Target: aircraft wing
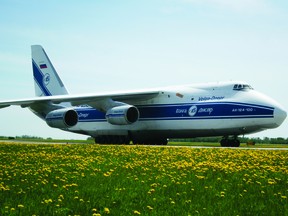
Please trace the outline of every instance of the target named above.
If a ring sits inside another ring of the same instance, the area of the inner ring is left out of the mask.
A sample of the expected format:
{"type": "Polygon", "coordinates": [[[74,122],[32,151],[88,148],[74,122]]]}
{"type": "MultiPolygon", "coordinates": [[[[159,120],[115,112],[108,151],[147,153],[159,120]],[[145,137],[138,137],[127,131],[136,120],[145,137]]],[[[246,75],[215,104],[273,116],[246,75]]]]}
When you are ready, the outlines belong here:
{"type": "Polygon", "coordinates": [[[44,103],[59,104],[65,102],[70,102],[72,106],[82,105],[86,104],[92,107],[97,108],[101,108],[107,106],[107,102],[111,101],[137,103],[138,101],[142,101],[154,98],[159,94],[159,91],[137,91],[133,92],[124,92],[120,93],[116,92],[99,94],[73,95],[69,95],[47,96],[30,98],[26,99],[14,100],[4,101],[0,101],[0,108],[4,108],[13,105],[17,105],[22,107],[22,108],[40,105],[40,104],[44,103]]]}

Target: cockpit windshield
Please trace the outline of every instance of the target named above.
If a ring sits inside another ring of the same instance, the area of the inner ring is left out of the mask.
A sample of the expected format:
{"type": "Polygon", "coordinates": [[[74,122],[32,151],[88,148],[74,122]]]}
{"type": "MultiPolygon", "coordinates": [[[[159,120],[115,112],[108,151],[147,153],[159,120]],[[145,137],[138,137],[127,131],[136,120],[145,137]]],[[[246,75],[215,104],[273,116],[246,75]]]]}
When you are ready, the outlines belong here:
{"type": "Polygon", "coordinates": [[[233,88],[233,90],[239,91],[243,90],[241,91],[253,90],[253,89],[250,85],[246,84],[235,84],[233,88]]]}

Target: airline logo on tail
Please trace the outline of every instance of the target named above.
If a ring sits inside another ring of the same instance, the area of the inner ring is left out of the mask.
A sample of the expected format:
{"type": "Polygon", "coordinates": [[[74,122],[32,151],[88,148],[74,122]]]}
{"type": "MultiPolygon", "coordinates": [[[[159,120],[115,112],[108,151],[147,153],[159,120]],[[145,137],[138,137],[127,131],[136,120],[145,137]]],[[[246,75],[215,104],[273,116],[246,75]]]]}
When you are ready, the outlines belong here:
{"type": "Polygon", "coordinates": [[[67,95],[68,93],[64,85],[56,71],[47,55],[42,47],[38,45],[33,45],[32,48],[32,58],[33,72],[35,83],[35,92],[36,96],[42,96],[63,95],[67,95]]]}
{"type": "Polygon", "coordinates": [[[50,74],[48,73],[46,73],[44,77],[43,81],[46,86],[49,84],[50,80],[50,74]]]}

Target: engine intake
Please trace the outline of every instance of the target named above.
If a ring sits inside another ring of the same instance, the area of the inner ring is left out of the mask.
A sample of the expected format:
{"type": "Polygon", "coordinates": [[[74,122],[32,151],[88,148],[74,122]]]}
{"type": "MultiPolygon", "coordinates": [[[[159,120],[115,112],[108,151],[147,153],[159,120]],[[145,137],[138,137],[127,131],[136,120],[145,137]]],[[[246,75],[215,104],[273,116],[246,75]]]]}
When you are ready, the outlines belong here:
{"type": "Polygon", "coordinates": [[[118,125],[125,125],[135,123],[139,118],[139,113],[138,109],[134,106],[128,105],[124,105],[120,106],[114,107],[107,111],[106,116],[107,121],[111,124],[118,125]]]}
{"type": "Polygon", "coordinates": [[[70,108],[62,108],[64,109],[60,109],[49,112],[46,117],[46,122],[50,127],[57,128],[69,128],[75,126],[78,122],[78,115],[76,111],[70,108]]]}

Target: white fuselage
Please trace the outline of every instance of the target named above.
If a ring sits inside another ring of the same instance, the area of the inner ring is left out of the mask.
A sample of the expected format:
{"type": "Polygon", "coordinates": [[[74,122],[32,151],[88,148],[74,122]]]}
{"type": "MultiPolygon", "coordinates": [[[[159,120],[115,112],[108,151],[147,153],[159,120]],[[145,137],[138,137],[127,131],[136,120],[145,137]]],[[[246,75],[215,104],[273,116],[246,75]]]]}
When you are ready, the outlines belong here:
{"type": "Polygon", "coordinates": [[[113,125],[107,122],[105,118],[105,113],[99,111],[89,106],[80,106],[75,109],[79,117],[79,121],[77,125],[66,130],[78,133],[86,134],[95,137],[105,135],[132,135],[133,137],[144,136],[167,138],[181,138],[209,136],[222,136],[246,134],[257,132],[267,129],[277,127],[283,122],[286,117],[286,113],[280,105],[270,98],[254,90],[248,85],[232,82],[207,84],[202,84],[191,86],[166,88],[158,91],[161,93],[156,97],[152,99],[140,101],[136,103],[131,101],[124,102],[135,106],[138,108],[140,116],[138,121],[132,124],[126,125],[113,125]]]}

